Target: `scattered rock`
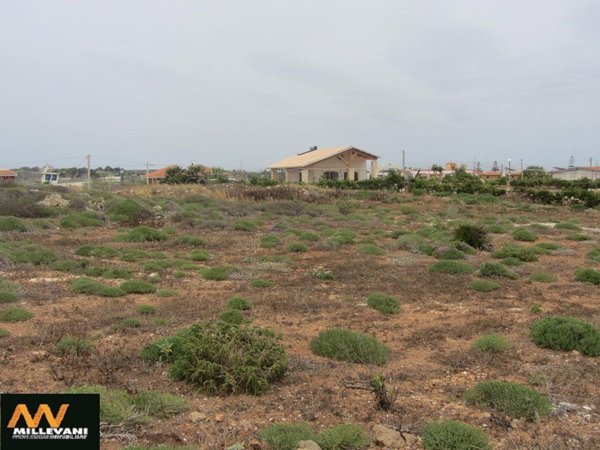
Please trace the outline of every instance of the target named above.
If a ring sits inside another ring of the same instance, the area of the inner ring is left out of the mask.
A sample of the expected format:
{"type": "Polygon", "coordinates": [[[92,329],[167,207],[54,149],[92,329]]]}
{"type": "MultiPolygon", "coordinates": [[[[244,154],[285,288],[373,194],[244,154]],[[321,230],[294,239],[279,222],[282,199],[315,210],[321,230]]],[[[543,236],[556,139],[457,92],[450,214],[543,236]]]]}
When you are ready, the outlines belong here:
{"type": "Polygon", "coordinates": [[[303,441],[299,441],[297,445],[297,449],[295,450],[321,450],[321,448],[318,444],[313,441],[309,440],[305,440],[303,441]]]}
{"type": "Polygon", "coordinates": [[[54,193],[49,195],[37,204],[48,207],[56,207],[60,208],[69,206],[69,201],[65,199],[59,194],[54,193]]]}
{"type": "Polygon", "coordinates": [[[33,363],[41,361],[48,358],[49,357],[49,353],[45,351],[32,351],[30,355],[30,361],[33,363]]]}
{"type": "Polygon", "coordinates": [[[202,413],[203,412],[194,411],[189,414],[189,418],[191,422],[196,423],[206,420],[207,417],[206,414],[202,413]]]}
{"type": "Polygon", "coordinates": [[[216,414],[214,418],[214,421],[218,422],[222,422],[224,419],[224,415],[222,414],[216,414]]]}
{"type": "Polygon", "coordinates": [[[379,445],[383,446],[387,448],[402,448],[407,446],[406,442],[402,435],[402,433],[386,426],[381,424],[375,424],[372,429],[375,441],[379,445]]]}

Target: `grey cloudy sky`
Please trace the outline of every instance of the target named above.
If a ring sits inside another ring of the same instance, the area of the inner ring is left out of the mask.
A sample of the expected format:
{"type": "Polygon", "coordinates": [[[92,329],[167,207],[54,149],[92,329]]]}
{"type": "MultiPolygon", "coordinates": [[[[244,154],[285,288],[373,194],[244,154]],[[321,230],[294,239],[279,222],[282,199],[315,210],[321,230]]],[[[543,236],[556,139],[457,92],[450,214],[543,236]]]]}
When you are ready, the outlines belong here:
{"type": "Polygon", "coordinates": [[[158,164],[193,162],[230,168],[258,169],[312,146],[354,145],[382,156],[382,163],[401,161],[401,149],[406,150],[409,165],[422,166],[453,160],[471,164],[477,158],[485,168],[493,162],[520,164],[566,165],[573,154],[579,166],[600,158],[600,3],[594,0],[493,1],[313,0],[136,0],[1,0],[0,5],[0,166],[40,165],[47,161],[58,166],[80,165],[86,152],[92,154],[92,165],[141,167],[147,162],[158,164]]]}

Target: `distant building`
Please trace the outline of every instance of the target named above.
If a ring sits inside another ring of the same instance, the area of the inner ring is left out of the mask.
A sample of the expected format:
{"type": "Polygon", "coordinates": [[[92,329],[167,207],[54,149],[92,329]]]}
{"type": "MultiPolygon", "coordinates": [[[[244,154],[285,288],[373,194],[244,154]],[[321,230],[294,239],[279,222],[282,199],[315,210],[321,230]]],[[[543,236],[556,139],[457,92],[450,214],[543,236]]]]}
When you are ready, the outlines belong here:
{"type": "Polygon", "coordinates": [[[487,181],[490,180],[496,180],[502,177],[502,172],[498,170],[499,171],[495,171],[491,170],[493,171],[476,171],[473,173],[483,180],[487,181]]]}
{"type": "Polygon", "coordinates": [[[59,173],[50,165],[45,165],[41,170],[41,184],[58,184],[59,180],[59,173]]]}
{"type": "Polygon", "coordinates": [[[16,181],[17,173],[8,169],[0,169],[0,182],[3,183],[15,182],[16,181]]]}
{"type": "Polygon", "coordinates": [[[319,149],[315,146],[306,151],[290,157],[269,166],[272,178],[276,180],[278,171],[285,171],[285,182],[294,182],[315,183],[322,179],[337,180],[364,180],[368,178],[367,161],[371,161],[371,177],[376,178],[378,174],[377,156],[353,146],[339,147],[334,147],[319,149]]]}
{"type": "Polygon", "coordinates": [[[166,174],[168,170],[172,168],[177,167],[177,165],[170,165],[165,167],[148,173],[143,175],[143,179],[147,181],[148,184],[157,184],[166,178],[166,174]]]}
{"type": "Polygon", "coordinates": [[[556,167],[552,170],[547,173],[553,178],[570,181],[577,180],[585,178],[592,180],[596,180],[600,179],[600,166],[585,166],[581,167],[561,168],[556,167]]]}

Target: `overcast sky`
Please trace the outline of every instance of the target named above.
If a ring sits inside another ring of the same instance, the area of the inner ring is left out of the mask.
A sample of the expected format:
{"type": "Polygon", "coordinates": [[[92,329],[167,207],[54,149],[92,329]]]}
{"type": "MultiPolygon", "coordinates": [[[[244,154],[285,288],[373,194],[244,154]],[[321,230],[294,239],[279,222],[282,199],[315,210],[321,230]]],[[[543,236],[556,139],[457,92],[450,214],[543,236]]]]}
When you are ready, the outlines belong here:
{"type": "Polygon", "coordinates": [[[312,0],[94,0],[0,0],[0,167],[43,165],[45,161],[59,167],[83,164],[85,153],[92,154],[92,166],[142,167],[147,162],[157,165],[198,163],[229,168],[257,169],[313,146],[353,145],[381,156],[382,165],[401,162],[401,151],[405,149],[407,165],[424,167],[452,160],[472,164],[476,158],[485,167],[512,159],[514,167],[538,163],[547,167],[566,166],[572,154],[578,166],[600,159],[600,2],[593,0],[490,1],[312,0]]]}

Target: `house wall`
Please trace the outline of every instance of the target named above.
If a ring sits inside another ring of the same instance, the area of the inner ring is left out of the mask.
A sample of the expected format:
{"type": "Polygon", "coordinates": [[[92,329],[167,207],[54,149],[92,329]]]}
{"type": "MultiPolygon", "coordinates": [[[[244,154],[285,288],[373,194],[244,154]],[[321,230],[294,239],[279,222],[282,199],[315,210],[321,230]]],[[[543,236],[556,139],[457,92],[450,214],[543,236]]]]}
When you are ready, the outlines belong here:
{"type": "Polygon", "coordinates": [[[587,178],[591,180],[595,180],[600,179],[600,172],[596,171],[581,169],[574,170],[567,170],[569,171],[551,173],[551,177],[558,179],[571,181],[572,180],[577,180],[587,178]]]}

